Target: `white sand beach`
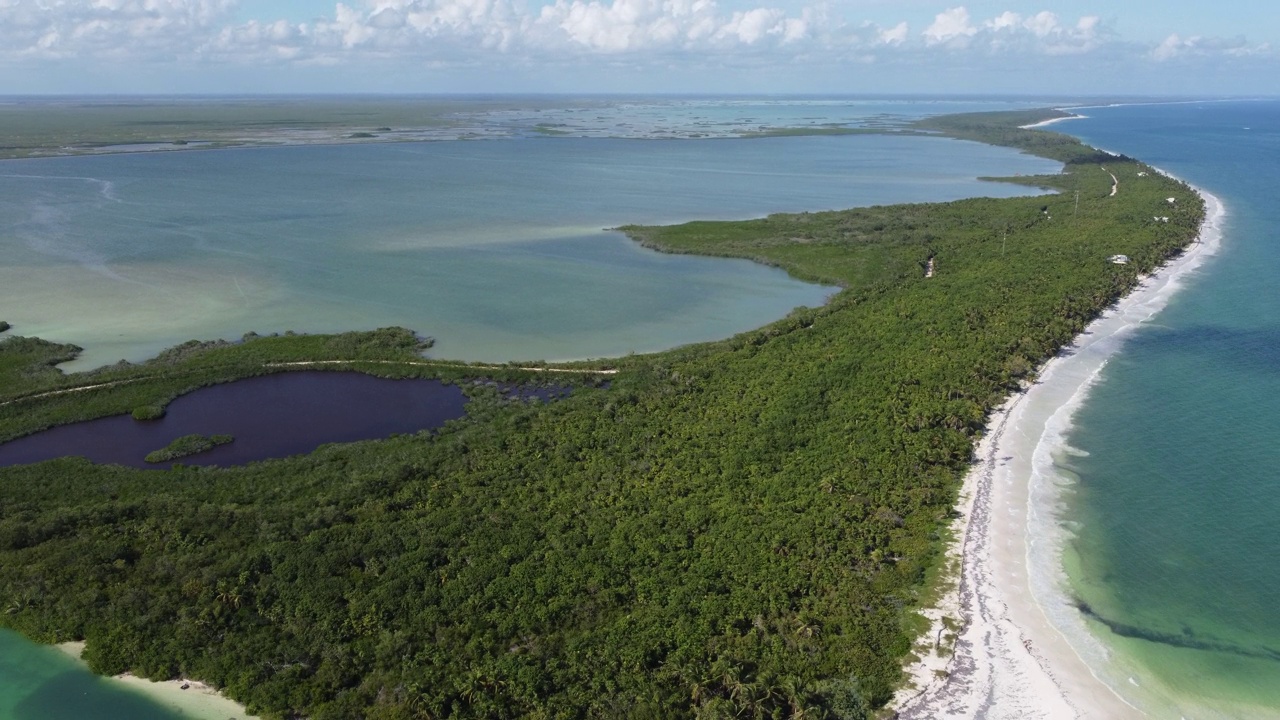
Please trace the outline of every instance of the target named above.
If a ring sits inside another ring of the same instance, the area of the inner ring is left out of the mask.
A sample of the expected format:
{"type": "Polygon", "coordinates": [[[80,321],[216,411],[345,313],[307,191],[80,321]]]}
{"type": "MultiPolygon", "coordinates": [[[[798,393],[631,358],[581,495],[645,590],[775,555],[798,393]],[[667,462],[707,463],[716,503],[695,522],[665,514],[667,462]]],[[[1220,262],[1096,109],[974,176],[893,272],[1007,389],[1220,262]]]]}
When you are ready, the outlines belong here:
{"type": "Polygon", "coordinates": [[[1114,691],[1102,675],[1109,651],[1091,633],[1064,591],[1061,549],[1065,533],[1058,515],[1063,481],[1054,470],[1054,455],[1063,451],[1071,418],[1106,363],[1136,327],[1149,320],[1165,306],[1187,276],[1215,253],[1221,241],[1225,209],[1217,197],[1198,189],[1206,203],[1206,219],[1196,242],[1088,327],[1071,348],[1042,366],[1036,381],[993,414],[977,453],[977,463],[964,481],[952,557],[960,567],[960,582],[936,607],[924,613],[934,624],[916,652],[924,659],[908,668],[913,685],[900,691],[893,704],[903,719],[962,718],[1083,718],[1114,719],[1147,716],[1114,691]],[[948,617],[956,635],[942,622],[948,617]]]}
{"type": "MultiPolygon", "coordinates": [[[[155,682],[126,673],[115,676],[113,680],[132,690],[148,697],[153,702],[191,720],[250,720],[257,717],[248,714],[244,707],[219,693],[216,689],[197,681],[183,679],[155,682]]],[[[84,642],[66,642],[55,647],[78,660],[86,647],[84,642]]]]}
{"type": "Polygon", "coordinates": [[[1072,114],[1067,116],[1049,119],[1037,123],[1021,126],[1020,129],[1038,129],[1069,120],[1082,119],[1088,117],[1080,114],[1072,114]]]}

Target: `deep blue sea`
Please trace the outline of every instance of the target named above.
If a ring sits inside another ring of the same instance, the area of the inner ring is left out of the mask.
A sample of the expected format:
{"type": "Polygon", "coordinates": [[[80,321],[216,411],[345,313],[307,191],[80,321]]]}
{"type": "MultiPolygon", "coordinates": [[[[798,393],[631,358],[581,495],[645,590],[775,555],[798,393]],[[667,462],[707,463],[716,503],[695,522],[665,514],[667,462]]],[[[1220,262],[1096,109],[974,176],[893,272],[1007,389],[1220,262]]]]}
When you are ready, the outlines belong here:
{"type": "Polygon", "coordinates": [[[1101,672],[1117,690],[1157,717],[1280,717],[1280,295],[1275,279],[1280,253],[1280,102],[1230,102],[1089,108],[1077,111],[1089,117],[1054,126],[1101,148],[1138,157],[1218,196],[1226,206],[1225,234],[1219,253],[1196,271],[1160,314],[1137,331],[1105,368],[1075,419],[1067,441],[1074,450],[1060,461],[1078,479],[1066,507],[1076,533],[1065,554],[1074,592],[1099,616],[1089,626],[1113,652],[1113,666],[1101,672]]]}

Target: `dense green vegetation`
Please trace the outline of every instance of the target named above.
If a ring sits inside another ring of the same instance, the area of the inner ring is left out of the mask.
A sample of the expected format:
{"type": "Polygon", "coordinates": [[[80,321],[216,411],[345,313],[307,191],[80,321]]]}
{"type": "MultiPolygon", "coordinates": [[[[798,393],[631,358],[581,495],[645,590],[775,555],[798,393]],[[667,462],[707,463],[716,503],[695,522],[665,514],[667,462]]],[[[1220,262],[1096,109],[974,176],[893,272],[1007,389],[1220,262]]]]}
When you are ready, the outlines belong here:
{"type": "MultiPolygon", "coordinates": [[[[468,418],[429,434],[325,447],[308,456],[231,468],[146,472],[70,459],[0,471],[0,624],[45,641],[85,638],[93,669],[165,678],[181,674],[208,680],[267,716],[327,718],[860,717],[889,698],[912,640],[907,628],[987,412],[1113,301],[1193,240],[1204,208],[1191,189],[1132,161],[1098,155],[1064,136],[1015,128],[1039,117],[997,113],[981,119],[938,120],[928,129],[1023,148],[1068,162],[1066,174],[1021,180],[1065,191],[1056,195],[780,215],[752,221],[625,229],[658,250],[745,257],[845,287],[825,306],[723,341],[619,360],[607,387],[583,388],[557,403],[472,403],[468,418]],[[1119,252],[1133,259],[1122,267],[1105,261],[1119,252]]],[[[103,371],[133,382],[66,396],[34,397],[55,386],[32,352],[4,362],[4,396],[27,398],[0,409],[0,438],[84,413],[125,412],[194,386],[314,354],[360,358],[368,371],[462,372],[374,362],[417,357],[412,334],[390,330],[346,336],[261,339],[226,347],[191,346],[146,365],[103,371]]]]}
{"type": "Polygon", "coordinates": [[[152,404],[154,405],[144,405],[134,408],[131,413],[132,416],[135,420],[144,421],[156,420],[162,418],[167,413],[164,406],[152,404]]]}
{"type": "MultiPolygon", "coordinates": [[[[301,335],[290,333],[280,336],[247,335],[239,342],[188,342],[170,349],[142,364],[121,363],[85,373],[64,376],[54,365],[74,358],[81,349],[17,336],[0,340],[0,442],[59,424],[130,412],[139,420],[160,418],[171,399],[203,386],[292,369],[323,370],[355,370],[387,377],[431,377],[453,380],[482,376],[525,383],[538,375],[516,368],[479,370],[459,362],[425,361],[420,354],[433,344],[431,338],[420,338],[407,329],[393,327],[367,332],[353,332],[334,335],[301,335]]],[[[592,378],[557,374],[556,384],[590,382],[592,378]]]]}
{"type": "Polygon", "coordinates": [[[14,393],[24,393],[36,388],[49,387],[66,382],[66,378],[57,370],[56,365],[75,358],[82,349],[72,345],[52,343],[36,338],[28,338],[20,336],[7,336],[0,339],[0,403],[14,393]]]}
{"type": "Polygon", "coordinates": [[[145,462],[152,463],[162,463],[209,451],[220,445],[228,444],[234,441],[234,436],[217,434],[208,437],[198,434],[192,434],[179,437],[174,440],[164,448],[148,453],[145,457],[145,462]]]}

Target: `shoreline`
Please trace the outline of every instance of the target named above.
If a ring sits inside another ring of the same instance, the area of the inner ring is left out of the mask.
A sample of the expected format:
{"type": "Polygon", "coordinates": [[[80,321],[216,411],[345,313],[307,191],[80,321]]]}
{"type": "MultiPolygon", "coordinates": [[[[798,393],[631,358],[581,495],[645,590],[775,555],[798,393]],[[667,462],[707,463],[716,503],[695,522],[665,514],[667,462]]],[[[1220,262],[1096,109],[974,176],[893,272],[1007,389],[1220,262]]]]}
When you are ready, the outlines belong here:
{"type": "Polygon", "coordinates": [[[1186,278],[1219,250],[1226,210],[1220,199],[1202,188],[1192,187],[1205,200],[1205,218],[1196,239],[1178,256],[1150,276],[1088,326],[1067,349],[1040,367],[1035,382],[1012,396],[992,414],[975,453],[976,463],[964,479],[953,527],[955,538],[942,563],[960,569],[959,583],[949,588],[935,607],[922,610],[931,628],[914,650],[921,659],[905,669],[909,682],[890,703],[903,720],[939,718],[1119,718],[1148,716],[1102,677],[1111,652],[1091,631],[1067,594],[1061,551],[1069,532],[1060,521],[1061,494],[1069,483],[1054,472],[1054,456],[1068,449],[1065,442],[1072,418],[1111,356],[1118,352],[1133,331],[1164,308],[1186,278]]]}
{"type": "MultiPolygon", "coordinates": [[[[1053,118],[1039,122],[1027,125],[1019,126],[1020,129],[1028,130],[1041,129],[1059,123],[1071,120],[1082,119],[1087,119],[1088,116],[1076,113],[1071,114],[1063,117],[1053,118]]],[[[1064,108],[1055,108],[1063,112],[1069,112],[1064,108]]]]}
{"type": "MultiPolygon", "coordinates": [[[[246,708],[205,683],[185,678],[156,682],[127,673],[103,678],[147,697],[152,702],[170,711],[194,720],[254,720],[258,717],[247,713],[246,708]]],[[[81,659],[85,646],[85,642],[63,642],[53,647],[83,664],[81,659]]]]}

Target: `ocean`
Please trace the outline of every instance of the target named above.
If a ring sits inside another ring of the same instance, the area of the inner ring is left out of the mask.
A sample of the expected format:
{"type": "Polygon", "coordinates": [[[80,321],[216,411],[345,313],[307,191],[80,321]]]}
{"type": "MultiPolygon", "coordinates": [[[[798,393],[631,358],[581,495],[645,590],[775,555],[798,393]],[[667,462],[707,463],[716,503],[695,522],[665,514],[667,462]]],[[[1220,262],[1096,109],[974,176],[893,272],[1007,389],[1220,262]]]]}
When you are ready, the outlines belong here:
{"type": "Polygon", "coordinates": [[[1080,109],[1087,118],[1053,126],[1096,146],[1134,156],[1214,193],[1227,207],[1220,252],[1183,281],[1184,287],[1157,316],[1139,328],[1105,366],[1075,417],[1057,462],[1062,475],[1071,481],[1059,518],[1071,529],[1064,555],[1073,598],[1087,608],[1087,627],[1110,653],[1109,661],[1095,670],[1124,698],[1158,718],[1280,718],[1280,473],[1280,297],[1273,278],[1280,263],[1280,164],[1280,102],[1216,102],[1080,109]]]}

